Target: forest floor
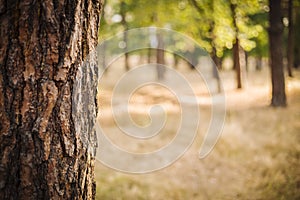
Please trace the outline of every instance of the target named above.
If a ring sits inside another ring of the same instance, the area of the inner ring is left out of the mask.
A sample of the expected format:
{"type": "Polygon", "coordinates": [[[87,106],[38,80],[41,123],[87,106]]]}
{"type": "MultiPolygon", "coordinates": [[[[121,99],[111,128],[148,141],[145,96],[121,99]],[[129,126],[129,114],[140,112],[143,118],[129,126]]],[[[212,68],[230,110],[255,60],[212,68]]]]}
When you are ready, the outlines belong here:
{"type": "MultiPolygon", "coordinates": [[[[205,134],[208,129],[211,116],[211,106],[205,101],[210,98],[199,85],[196,78],[191,78],[191,84],[198,97],[201,119],[197,137],[191,146],[180,159],[171,165],[155,172],[143,174],[132,174],[119,172],[103,165],[100,161],[96,162],[97,199],[106,200],[186,200],[218,200],[246,199],[253,200],[284,199],[289,200],[300,199],[300,70],[294,72],[294,78],[286,78],[286,87],[288,106],[284,108],[270,108],[270,78],[269,71],[266,66],[262,71],[250,70],[247,74],[247,79],[244,83],[245,88],[241,90],[235,90],[235,74],[231,71],[221,72],[221,78],[224,86],[226,99],[226,116],[221,136],[211,153],[203,159],[199,159],[199,150],[205,134]]],[[[148,117],[143,110],[143,105],[148,106],[153,103],[169,102],[168,119],[163,130],[164,136],[157,136],[148,143],[137,141],[132,141],[121,133],[113,119],[110,109],[110,100],[112,93],[112,83],[121,76],[122,70],[115,69],[119,72],[109,71],[103,78],[103,85],[99,88],[100,94],[99,103],[100,111],[99,120],[104,132],[108,132],[112,141],[117,145],[134,152],[145,152],[152,151],[171,141],[178,127],[173,125],[180,123],[180,115],[175,102],[164,87],[146,88],[138,93],[136,98],[131,98],[129,103],[134,105],[131,115],[134,121],[141,126],[150,122],[148,117]]],[[[196,72],[191,70],[180,70],[185,76],[197,77],[196,72]]]]}

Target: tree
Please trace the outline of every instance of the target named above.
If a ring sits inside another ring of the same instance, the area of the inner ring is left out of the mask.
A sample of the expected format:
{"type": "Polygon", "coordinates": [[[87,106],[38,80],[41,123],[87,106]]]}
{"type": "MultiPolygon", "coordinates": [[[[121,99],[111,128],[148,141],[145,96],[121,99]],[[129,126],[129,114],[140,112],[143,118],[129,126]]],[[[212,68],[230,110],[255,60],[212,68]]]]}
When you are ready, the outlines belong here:
{"type": "Polygon", "coordinates": [[[288,19],[289,23],[288,28],[288,38],[287,55],[287,63],[288,75],[291,77],[293,77],[292,73],[292,69],[294,64],[294,28],[293,11],[293,0],[288,0],[288,19]]]}
{"type": "Polygon", "coordinates": [[[156,65],[157,79],[159,80],[163,80],[165,77],[165,68],[163,66],[165,63],[165,58],[164,43],[162,33],[161,35],[160,31],[156,31],[157,46],[156,53],[156,65]]]}
{"type": "Polygon", "coordinates": [[[295,34],[294,35],[294,40],[296,43],[296,45],[294,45],[294,66],[295,68],[299,68],[300,66],[300,47],[299,43],[300,39],[300,1],[298,0],[296,1],[294,1],[294,8],[295,14],[294,29],[295,34]]]}
{"type": "Polygon", "coordinates": [[[234,68],[236,72],[237,89],[241,89],[242,87],[242,72],[240,62],[240,55],[239,57],[240,50],[239,37],[238,39],[239,32],[237,24],[236,7],[236,5],[232,3],[232,1],[230,0],[230,6],[232,14],[233,21],[233,25],[235,36],[235,41],[233,45],[233,58],[234,68]]]}
{"type": "Polygon", "coordinates": [[[211,46],[211,50],[210,54],[213,61],[216,66],[213,66],[213,76],[217,81],[218,92],[221,92],[221,86],[220,77],[218,76],[218,72],[216,68],[215,67],[219,68],[220,69],[222,68],[221,57],[220,59],[217,55],[217,51],[216,46],[217,46],[216,42],[215,27],[215,23],[214,12],[215,14],[214,3],[215,1],[213,0],[207,3],[207,9],[205,9],[201,8],[198,4],[196,0],[190,0],[191,3],[196,10],[197,10],[198,14],[202,14],[206,10],[210,13],[209,16],[208,20],[207,20],[209,25],[208,29],[209,35],[207,38],[207,40],[210,44],[211,46]]]}
{"type": "Polygon", "coordinates": [[[94,162],[93,153],[95,146],[95,134],[94,127],[96,115],[96,86],[97,68],[90,64],[81,64],[88,56],[89,52],[95,47],[97,43],[101,4],[100,0],[86,1],[48,1],[19,0],[21,1],[2,1],[0,8],[0,19],[1,23],[0,32],[0,156],[0,199],[91,199],[95,198],[94,162]],[[81,83],[85,87],[78,87],[81,83]],[[91,70],[96,70],[93,75],[91,70]],[[84,143],[84,139],[90,142],[84,143]]]}
{"type": "Polygon", "coordinates": [[[125,50],[124,48],[125,54],[125,67],[126,71],[129,71],[130,67],[129,69],[129,54],[127,53],[127,49],[128,35],[127,37],[128,25],[126,19],[126,13],[127,8],[126,8],[127,6],[125,2],[125,1],[122,0],[120,4],[120,14],[122,18],[121,23],[124,29],[123,35],[123,39],[125,44],[125,50]]]}
{"type": "MultiPolygon", "coordinates": [[[[237,88],[242,88],[242,79],[243,69],[240,63],[241,58],[239,54],[243,51],[247,55],[247,53],[256,47],[256,40],[260,35],[260,39],[268,40],[266,38],[262,38],[261,35],[263,28],[260,21],[256,21],[252,19],[252,16],[262,12],[263,2],[259,2],[250,0],[241,1],[225,0],[189,0],[192,6],[198,11],[196,16],[197,23],[192,22],[195,17],[192,16],[188,18],[189,21],[182,25],[184,28],[186,23],[194,23],[194,27],[198,28],[197,32],[193,37],[210,53],[212,58],[218,67],[220,68],[222,60],[228,50],[233,48],[232,52],[233,52],[234,69],[236,70],[237,88]]],[[[260,18],[266,21],[268,19],[260,18]]]]}
{"type": "Polygon", "coordinates": [[[256,32],[257,36],[254,40],[256,46],[249,52],[249,56],[251,56],[255,57],[256,61],[256,70],[260,71],[262,68],[262,61],[263,57],[268,57],[269,55],[268,30],[269,25],[268,20],[268,15],[267,8],[268,10],[267,2],[262,2],[262,7],[265,7],[265,10],[262,10],[253,14],[249,16],[251,20],[252,21],[257,24],[258,22],[261,26],[256,26],[256,32]]]}
{"type": "Polygon", "coordinates": [[[269,3],[270,10],[269,15],[270,26],[269,29],[270,56],[271,68],[272,90],[272,98],[271,105],[276,107],[279,106],[286,106],[285,82],[283,68],[283,43],[282,45],[283,39],[283,28],[281,8],[281,0],[270,0],[269,3]]]}

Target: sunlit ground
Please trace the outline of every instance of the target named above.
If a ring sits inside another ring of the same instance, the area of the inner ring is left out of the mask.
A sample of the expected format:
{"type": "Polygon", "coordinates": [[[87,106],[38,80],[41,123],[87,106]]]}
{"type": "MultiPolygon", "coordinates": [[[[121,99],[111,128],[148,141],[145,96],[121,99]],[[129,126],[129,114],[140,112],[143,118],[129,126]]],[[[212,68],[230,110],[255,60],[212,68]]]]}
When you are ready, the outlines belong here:
{"type": "MultiPolygon", "coordinates": [[[[96,165],[97,199],[112,200],[122,200],[149,199],[153,200],[198,199],[229,199],[285,199],[289,200],[300,199],[300,71],[294,71],[294,78],[287,78],[286,84],[288,103],[288,108],[269,108],[270,98],[270,85],[269,72],[266,65],[261,72],[250,70],[245,78],[244,90],[235,90],[235,74],[231,71],[225,71],[220,74],[224,85],[226,97],[226,119],[221,137],[214,149],[205,159],[198,159],[199,148],[209,125],[211,114],[210,98],[203,84],[194,72],[181,65],[179,71],[192,79],[191,83],[198,98],[201,117],[198,135],[190,149],[176,162],[170,166],[156,172],[139,175],[121,173],[104,166],[98,161],[96,165]]],[[[174,95],[163,87],[153,86],[147,86],[136,91],[130,100],[130,110],[133,121],[140,126],[146,125],[151,121],[146,112],[149,106],[159,102],[165,106],[167,115],[166,125],[162,130],[161,134],[145,141],[134,140],[121,132],[117,127],[113,119],[110,108],[110,101],[113,83],[124,71],[117,66],[112,68],[103,78],[103,85],[99,86],[100,96],[99,100],[100,114],[99,119],[102,127],[116,145],[133,152],[149,152],[169,143],[175,135],[180,118],[179,106],[174,95]]],[[[121,123],[131,123],[125,120],[121,123]]]]}

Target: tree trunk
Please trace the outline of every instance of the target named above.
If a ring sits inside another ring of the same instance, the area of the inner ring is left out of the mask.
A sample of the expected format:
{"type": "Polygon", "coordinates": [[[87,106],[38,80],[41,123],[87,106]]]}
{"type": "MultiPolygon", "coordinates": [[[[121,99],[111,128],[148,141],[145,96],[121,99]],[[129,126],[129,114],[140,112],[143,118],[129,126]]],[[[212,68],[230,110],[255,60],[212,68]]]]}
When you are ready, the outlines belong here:
{"type": "Polygon", "coordinates": [[[213,78],[215,78],[217,82],[217,91],[218,93],[222,92],[221,85],[221,81],[218,73],[218,69],[219,69],[223,68],[221,66],[221,58],[217,57],[216,53],[216,49],[213,44],[212,48],[213,48],[211,55],[213,61],[215,65],[212,70],[213,78]]]}
{"type": "Polygon", "coordinates": [[[287,59],[288,63],[287,67],[288,71],[288,75],[291,77],[293,77],[292,73],[292,69],[294,64],[294,31],[293,8],[293,0],[289,0],[288,11],[288,18],[289,22],[288,31],[288,40],[287,55],[287,59]]]}
{"type": "Polygon", "coordinates": [[[157,78],[158,80],[162,80],[164,79],[165,69],[162,65],[164,65],[165,64],[164,49],[163,37],[158,31],[157,36],[157,38],[158,46],[156,50],[156,57],[157,67],[156,65],[157,71],[157,78]]]}
{"type": "Polygon", "coordinates": [[[234,68],[236,72],[237,89],[241,89],[242,87],[242,79],[241,75],[242,76],[240,63],[239,48],[239,41],[237,37],[236,40],[236,41],[233,46],[233,54],[234,68]]]}
{"type": "Polygon", "coordinates": [[[236,72],[237,89],[241,89],[242,87],[242,76],[240,63],[239,48],[239,42],[238,35],[239,31],[237,25],[236,10],[235,12],[236,7],[237,6],[230,1],[230,5],[233,21],[233,27],[235,31],[235,42],[233,46],[233,56],[234,68],[236,72]]]}
{"type": "Polygon", "coordinates": [[[245,58],[244,56],[245,62],[245,67],[247,73],[249,70],[249,62],[248,61],[249,57],[248,52],[244,50],[244,52],[245,58]]]}
{"type": "Polygon", "coordinates": [[[127,45],[128,41],[127,28],[126,28],[123,34],[123,37],[125,45],[125,50],[124,48],[125,54],[124,53],[125,58],[125,62],[124,60],[125,64],[125,70],[128,71],[130,70],[129,63],[129,55],[127,51],[129,51],[126,49],[128,49],[127,45]]]}
{"type": "Polygon", "coordinates": [[[125,48],[124,50],[125,54],[124,57],[125,55],[125,60],[124,62],[125,66],[125,70],[128,71],[129,71],[130,67],[129,66],[129,55],[127,51],[128,47],[127,48],[128,37],[127,33],[128,27],[128,25],[126,21],[126,3],[123,1],[121,1],[121,10],[120,12],[122,19],[121,23],[123,27],[124,31],[123,36],[123,40],[125,44],[125,48]]]}
{"type": "Polygon", "coordinates": [[[281,10],[281,0],[270,0],[269,3],[270,10],[269,15],[270,26],[269,30],[270,50],[270,55],[272,86],[272,97],[271,106],[286,106],[285,82],[283,68],[283,46],[282,42],[283,36],[283,28],[281,10]]]}
{"type": "Polygon", "coordinates": [[[299,43],[300,39],[300,9],[295,9],[294,12],[295,16],[294,25],[294,40],[296,43],[296,45],[294,45],[294,68],[300,68],[300,47],[299,43]]]}
{"type": "Polygon", "coordinates": [[[52,1],[48,0],[40,1],[29,0],[11,1],[5,1],[1,0],[0,5],[0,72],[0,195],[0,199],[94,199],[95,195],[94,166],[93,154],[96,142],[94,126],[96,115],[96,107],[97,65],[93,63],[80,65],[87,55],[97,45],[98,28],[101,4],[100,0],[86,1],[77,0],[73,1],[52,1]],[[85,89],[79,85],[88,85],[85,89]]]}
{"type": "Polygon", "coordinates": [[[174,64],[174,68],[177,69],[178,69],[179,60],[179,56],[178,55],[174,53],[173,56],[174,64]]]}
{"type": "Polygon", "coordinates": [[[211,57],[213,61],[217,68],[217,69],[222,70],[222,62],[221,58],[219,58],[216,54],[216,49],[214,45],[212,45],[212,50],[211,57]]]}
{"type": "Polygon", "coordinates": [[[151,63],[151,62],[152,48],[148,48],[147,51],[147,63],[151,63]]]}
{"type": "Polygon", "coordinates": [[[256,64],[256,68],[254,68],[258,71],[261,71],[262,69],[262,58],[263,57],[259,56],[255,58],[256,64]]]}

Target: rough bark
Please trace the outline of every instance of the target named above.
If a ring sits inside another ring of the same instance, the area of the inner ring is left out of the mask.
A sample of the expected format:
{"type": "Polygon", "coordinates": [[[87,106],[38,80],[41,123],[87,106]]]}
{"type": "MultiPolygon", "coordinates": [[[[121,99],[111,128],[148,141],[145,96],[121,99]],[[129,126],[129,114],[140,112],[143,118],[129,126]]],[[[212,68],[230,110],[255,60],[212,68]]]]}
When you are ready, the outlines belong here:
{"type": "Polygon", "coordinates": [[[96,64],[80,64],[97,43],[98,29],[101,4],[100,0],[76,0],[72,1],[62,0],[52,0],[36,1],[32,0],[6,1],[0,0],[0,72],[0,199],[91,199],[95,198],[94,162],[93,153],[95,146],[95,133],[93,127],[96,115],[96,103],[95,99],[96,91],[95,84],[97,77],[96,64]],[[87,98],[81,98],[80,92],[85,89],[79,85],[89,83],[91,91],[82,91],[83,95],[88,93],[87,98]],[[81,113],[76,112],[82,105],[91,104],[81,113]],[[88,114],[88,120],[81,118],[88,114]],[[82,141],[86,139],[89,143],[82,141]]]}
{"type": "Polygon", "coordinates": [[[288,60],[287,66],[288,72],[288,76],[293,77],[292,70],[294,63],[294,28],[293,11],[293,0],[289,0],[288,3],[288,18],[289,22],[288,31],[288,39],[287,56],[287,62],[288,60]]]}
{"type": "Polygon", "coordinates": [[[285,82],[283,68],[283,46],[282,42],[283,38],[283,27],[281,9],[281,0],[270,0],[269,3],[270,10],[269,15],[270,26],[269,28],[270,58],[271,68],[272,90],[272,97],[271,106],[286,106],[285,82]]]}

